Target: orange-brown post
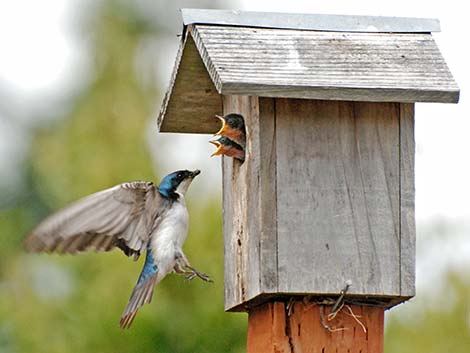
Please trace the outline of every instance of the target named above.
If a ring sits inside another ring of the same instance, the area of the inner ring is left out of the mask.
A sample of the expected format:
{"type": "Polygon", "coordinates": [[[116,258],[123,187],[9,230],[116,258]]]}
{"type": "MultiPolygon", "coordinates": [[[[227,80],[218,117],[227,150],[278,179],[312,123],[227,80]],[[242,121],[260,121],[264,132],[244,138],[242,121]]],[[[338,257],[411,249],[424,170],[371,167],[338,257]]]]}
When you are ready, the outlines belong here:
{"type": "Polygon", "coordinates": [[[325,306],[299,301],[295,301],[289,311],[285,302],[269,302],[254,308],[249,313],[249,318],[247,344],[247,353],[383,353],[384,325],[384,308],[377,307],[353,305],[349,306],[356,318],[351,315],[349,309],[345,307],[333,318],[328,319],[328,315],[331,311],[331,306],[325,306]]]}

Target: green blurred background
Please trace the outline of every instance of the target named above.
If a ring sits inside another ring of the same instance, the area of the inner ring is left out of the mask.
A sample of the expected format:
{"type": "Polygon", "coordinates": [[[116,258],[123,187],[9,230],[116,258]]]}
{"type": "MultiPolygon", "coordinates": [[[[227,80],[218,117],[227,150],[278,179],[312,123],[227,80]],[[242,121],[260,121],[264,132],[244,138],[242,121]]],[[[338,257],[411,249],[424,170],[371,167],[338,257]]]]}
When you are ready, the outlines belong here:
{"type": "MultiPolygon", "coordinates": [[[[246,315],[223,312],[223,258],[220,175],[218,161],[206,162],[210,147],[201,145],[199,138],[177,135],[161,136],[156,133],[155,119],[169,74],[162,74],[161,67],[171,68],[181,26],[178,7],[237,8],[235,1],[151,1],[99,0],[76,6],[68,28],[86,53],[86,63],[61,92],[55,94],[61,98],[54,102],[44,97],[43,103],[30,104],[8,90],[8,84],[0,80],[0,118],[4,120],[1,127],[14,126],[20,132],[14,139],[23,157],[15,160],[15,169],[0,184],[0,352],[141,352],[244,352],[246,336],[246,315]],[[213,276],[215,283],[209,285],[200,281],[187,282],[174,275],[168,276],[156,289],[153,302],[140,310],[131,330],[122,331],[117,324],[142,265],[128,260],[119,252],[70,256],[28,255],[22,252],[21,242],[26,233],[46,215],[73,200],[103,188],[129,180],[158,180],[169,171],[180,168],[194,168],[200,165],[203,172],[187,195],[191,218],[190,233],[184,249],[195,267],[213,276]]],[[[418,297],[387,314],[386,352],[470,352],[470,346],[470,272],[457,266],[434,268],[434,255],[448,256],[449,251],[443,251],[442,239],[449,239],[448,244],[465,244],[468,250],[468,225],[439,220],[418,226],[419,237],[418,256],[425,265],[417,272],[431,277],[426,287],[418,287],[418,297]]]]}

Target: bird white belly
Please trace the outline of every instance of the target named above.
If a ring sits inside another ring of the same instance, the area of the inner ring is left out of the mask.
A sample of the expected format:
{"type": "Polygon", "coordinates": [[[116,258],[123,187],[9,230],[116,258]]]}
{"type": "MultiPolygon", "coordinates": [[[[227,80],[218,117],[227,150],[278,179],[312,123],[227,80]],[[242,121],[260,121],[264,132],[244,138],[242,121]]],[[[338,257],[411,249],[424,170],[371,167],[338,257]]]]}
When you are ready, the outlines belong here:
{"type": "Polygon", "coordinates": [[[178,201],[173,203],[171,208],[167,212],[162,221],[153,233],[150,245],[152,252],[152,254],[158,267],[158,274],[161,279],[174,268],[175,264],[175,256],[177,252],[181,252],[182,247],[187,236],[189,220],[188,212],[184,201],[184,197],[180,197],[178,201]]]}

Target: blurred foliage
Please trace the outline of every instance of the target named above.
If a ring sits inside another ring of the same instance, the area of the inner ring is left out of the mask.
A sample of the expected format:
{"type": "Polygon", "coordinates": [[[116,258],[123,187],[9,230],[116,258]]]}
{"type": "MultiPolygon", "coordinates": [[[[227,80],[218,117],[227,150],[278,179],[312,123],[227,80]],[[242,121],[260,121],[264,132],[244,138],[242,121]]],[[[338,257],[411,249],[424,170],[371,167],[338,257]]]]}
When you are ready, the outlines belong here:
{"type": "MultiPolygon", "coordinates": [[[[126,259],[119,251],[103,254],[85,254],[80,256],[24,255],[20,243],[27,232],[47,214],[73,200],[100,189],[128,180],[158,180],[162,175],[155,176],[145,140],[145,131],[155,110],[156,97],[161,94],[161,88],[140,82],[135,60],[141,53],[142,41],[167,35],[178,15],[177,8],[186,7],[223,5],[223,1],[115,1],[96,1],[90,11],[81,18],[82,31],[89,40],[89,47],[93,63],[91,84],[77,97],[68,115],[34,132],[30,155],[24,165],[25,182],[23,190],[0,214],[0,352],[47,352],[51,353],[74,352],[244,352],[246,336],[246,316],[242,314],[226,314],[223,310],[223,254],[220,198],[195,201],[188,193],[188,205],[191,216],[190,232],[185,248],[188,257],[197,268],[212,275],[216,283],[207,284],[197,280],[187,282],[175,275],[168,276],[156,289],[153,302],[141,309],[131,329],[126,332],[118,328],[118,321],[142,266],[142,260],[137,264],[126,259]]],[[[470,346],[469,331],[469,315],[470,282],[451,274],[446,288],[453,295],[444,307],[428,307],[421,309],[419,317],[407,322],[392,314],[386,331],[386,352],[467,352],[470,346]]],[[[154,76],[150,66],[139,69],[148,77],[154,76]]],[[[153,52],[150,62],[167,53],[153,52]]]]}
{"type": "MultiPolygon", "coordinates": [[[[149,2],[113,1],[102,1],[83,17],[83,32],[88,39],[93,66],[91,84],[77,97],[69,114],[62,119],[51,122],[34,132],[30,155],[24,166],[27,181],[23,191],[1,214],[0,229],[2,236],[0,251],[0,352],[220,352],[242,352],[245,345],[246,316],[223,313],[223,253],[220,196],[196,203],[188,193],[188,206],[191,216],[190,233],[185,246],[187,256],[198,269],[212,275],[216,283],[210,284],[197,280],[188,282],[175,275],[168,276],[156,289],[153,302],[141,309],[131,329],[123,332],[118,325],[120,315],[125,306],[142,266],[142,258],[137,264],[125,258],[120,251],[101,254],[85,254],[80,256],[28,255],[22,253],[21,242],[27,232],[45,215],[79,197],[127,180],[158,180],[162,175],[155,176],[146,142],[146,130],[154,116],[157,98],[162,88],[143,84],[138,80],[143,67],[136,68],[136,59],[140,54],[142,41],[166,35],[165,12],[158,14],[152,19],[143,9],[149,2]]],[[[178,14],[174,3],[167,10],[178,14]]]]}
{"type": "MultiPolygon", "coordinates": [[[[447,277],[444,289],[436,293],[428,293],[428,302],[433,303],[417,308],[409,308],[414,315],[405,319],[393,314],[393,310],[389,313],[390,317],[385,336],[385,353],[414,353],[418,352],[435,353],[447,352],[460,353],[467,353],[470,349],[470,278],[451,272],[447,277]]],[[[413,301],[403,305],[413,306],[413,301]]]]}

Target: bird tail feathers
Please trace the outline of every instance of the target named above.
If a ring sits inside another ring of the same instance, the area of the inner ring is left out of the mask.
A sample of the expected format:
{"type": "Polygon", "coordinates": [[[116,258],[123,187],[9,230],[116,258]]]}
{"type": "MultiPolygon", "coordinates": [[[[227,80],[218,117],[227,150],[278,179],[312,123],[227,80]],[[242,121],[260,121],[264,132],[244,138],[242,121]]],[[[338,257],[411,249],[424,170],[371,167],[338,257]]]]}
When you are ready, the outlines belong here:
{"type": "Polygon", "coordinates": [[[157,282],[157,272],[153,276],[146,278],[143,282],[139,281],[136,285],[133,290],[129,301],[121,317],[120,322],[120,327],[123,329],[131,328],[130,327],[137,313],[139,308],[146,304],[151,302],[154,289],[157,282]]]}

